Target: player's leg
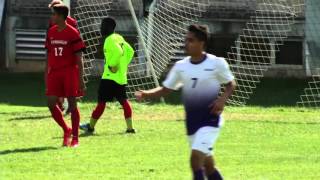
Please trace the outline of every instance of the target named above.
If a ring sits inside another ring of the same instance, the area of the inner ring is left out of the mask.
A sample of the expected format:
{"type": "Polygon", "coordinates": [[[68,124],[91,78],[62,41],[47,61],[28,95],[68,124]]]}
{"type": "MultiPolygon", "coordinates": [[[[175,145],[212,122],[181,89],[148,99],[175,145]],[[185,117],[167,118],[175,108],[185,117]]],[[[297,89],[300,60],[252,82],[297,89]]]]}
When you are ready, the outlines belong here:
{"type": "Polygon", "coordinates": [[[55,96],[48,96],[48,107],[51,113],[52,117],[56,122],[63,130],[64,131],[64,135],[63,146],[68,146],[70,140],[71,132],[71,128],[69,128],[65,121],[63,117],[63,115],[60,109],[57,105],[56,103],[58,98],[55,96]]]}
{"type": "Polygon", "coordinates": [[[91,115],[91,118],[89,123],[85,123],[80,125],[80,129],[85,131],[87,133],[93,133],[95,128],[96,124],[104,112],[104,111],[106,107],[106,102],[112,101],[113,97],[110,92],[110,82],[107,80],[100,80],[100,83],[98,91],[98,102],[94,110],[91,115]]]}
{"type": "Polygon", "coordinates": [[[87,132],[88,133],[93,133],[95,129],[96,124],[104,112],[104,111],[106,107],[106,102],[101,101],[99,102],[98,102],[96,106],[91,115],[91,118],[89,123],[82,124],[79,128],[87,132]]]}
{"type": "Polygon", "coordinates": [[[68,146],[70,139],[71,134],[71,130],[68,126],[64,120],[63,115],[60,109],[57,105],[57,103],[58,97],[62,97],[63,95],[63,78],[61,78],[61,76],[60,72],[51,72],[47,77],[47,84],[46,93],[48,101],[48,106],[50,111],[53,118],[62,129],[63,129],[64,133],[63,146],[68,146]]]}
{"type": "Polygon", "coordinates": [[[135,133],[135,129],[133,128],[132,113],[132,108],[130,103],[128,99],[127,100],[126,90],[126,86],[124,85],[120,85],[114,82],[115,96],[117,100],[121,105],[124,113],[124,117],[126,124],[127,128],[126,133],[135,133]]]}
{"type": "Polygon", "coordinates": [[[203,180],[205,179],[204,170],[204,163],[206,158],[206,154],[198,150],[192,150],[191,155],[190,162],[191,160],[191,167],[193,175],[193,179],[196,180],[203,180]]]}
{"type": "Polygon", "coordinates": [[[214,161],[213,156],[207,156],[205,160],[204,166],[205,168],[205,172],[208,179],[209,180],[221,180],[223,179],[220,173],[216,167],[215,168],[215,164],[214,161]]]}
{"type": "MultiPolygon", "coordinates": [[[[216,141],[219,134],[220,130],[219,128],[211,127],[206,126],[208,127],[203,127],[198,130],[192,137],[191,142],[192,151],[191,158],[191,165],[194,175],[195,179],[199,179],[204,178],[204,169],[205,171],[211,174],[207,177],[213,176],[211,172],[215,172],[212,169],[214,166],[212,159],[208,159],[208,156],[211,156],[213,148],[212,147],[213,145],[216,141]],[[210,170],[210,166],[212,166],[212,167],[210,170]]],[[[218,174],[214,174],[215,176],[218,174]]]]}
{"type": "Polygon", "coordinates": [[[124,113],[124,117],[126,122],[127,128],[126,133],[135,133],[135,129],[133,128],[132,113],[132,108],[129,101],[126,99],[124,100],[119,101],[119,102],[122,106],[124,113]]]}
{"type": "Polygon", "coordinates": [[[76,97],[68,97],[67,100],[68,100],[69,108],[71,113],[72,129],[72,139],[71,146],[74,147],[78,146],[79,140],[78,141],[79,133],[79,128],[80,118],[80,114],[79,110],[77,106],[77,101],[76,97]]]}
{"type": "Polygon", "coordinates": [[[63,103],[64,105],[64,98],[63,97],[59,97],[57,100],[57,104],[61,111],[63,112],[65,109],[63,103]]]}

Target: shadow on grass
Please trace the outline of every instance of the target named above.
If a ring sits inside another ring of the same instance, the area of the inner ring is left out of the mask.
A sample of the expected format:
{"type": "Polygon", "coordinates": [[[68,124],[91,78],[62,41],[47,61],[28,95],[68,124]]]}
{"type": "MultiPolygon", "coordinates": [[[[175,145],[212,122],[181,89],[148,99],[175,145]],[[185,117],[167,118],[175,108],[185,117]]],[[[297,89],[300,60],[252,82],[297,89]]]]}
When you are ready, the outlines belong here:
{"type": "MultiPolygon", "coordinates": [[[[43,73],[18,73],[2,72],[0,75],[0,82],[1,86],[0,91],[0,103],[11,105],[27,106],[40,107],[45,107],[46,105],[45,87],[43,77],[43,73]]],[[[86,95],[83,101],[90,102],[96,102],[96,95],[98,83],[95,81],[91,81],[93,82],[89,83],[86,95]]]]}
{"type": "MultiPolygon", "coordinates": [[[[83,138],[90,137],[98,137],[103,135],[95,133],[93,134],[85,133],[81,133],[80,132],[79,137],[83,138]]],[[[52,139],[62,139],[62,136],[58,136],[60,137],[57,136],[56,137],[52,137],[52,139]]]]}
{"type": "Polygon", "coordinates": [[[40,115],[38,116],[33,116],[19,117],[15,117],[8,120],[9,121],[24,120],[40,120],[50,118],[52,117],[49,115],[40,115]]]}
{"type": "Polygon", "coordinates": [[[6,150],[0,151],[0,155],[16,154],[17,153],[33,153],[45,151],[50,150],[55,150],[59,148],[56,147],[35,147],[31,148],[27,148],[19,149],[6,150]]]}
{"type": "Polygon", "coordinates": [[[298,125],[320,125],[320,122],[301,122],[293,121],[295,122],[285,121],[276,121],[260,120],[256,120],[252,121],[241,121],[244,122],[248,123],[249,122],[254,123],[258,123],[273,124],[286,124],[291,125],[289,124],[298,125]]]}

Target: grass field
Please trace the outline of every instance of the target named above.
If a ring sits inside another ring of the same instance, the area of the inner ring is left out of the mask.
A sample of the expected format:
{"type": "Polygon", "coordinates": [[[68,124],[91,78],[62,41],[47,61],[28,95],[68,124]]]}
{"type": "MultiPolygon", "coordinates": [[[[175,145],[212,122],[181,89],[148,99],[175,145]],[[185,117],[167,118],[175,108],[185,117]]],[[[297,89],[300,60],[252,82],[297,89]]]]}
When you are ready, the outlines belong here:
{"type": "MultiPolygon", "coordinates": [[[[98,123],[96,136],[82,136],[80,140],[80,146],[75,149],[60,147],[61,141],[61,131],[50,117],[46,107],[43,92],[43,83],[39,74],[22,74],[14,75],[5,73],[0,75],[0,179],[79,179],[168,179],[177,180],[191,179],[188,162],[189,154],[188,146],[183,123],[183,107],[177,103],[177,93],[169,99],[168,105],[158,104],[133,104],[135,124],[138,133],[134,135],[124,135],[125,124],[122,118],[122,111],[117,104],[110,104],[102,119],[98,123]]],[[[215,153],[218,166],[227,180],[246,180],[250,179],[273,180],[295,179],[315,180],[320,179],[320,121],[319,110],[297,108],[293,106],[297,99],[304,81],[294,80],[275,80],[265,79],[260,86],[247,107],[228,107],[224,114],[226,122],[215,148],[215,153]]],[[[94,104],[94,86],[90,86],[88,99],[81,106],[82,122],[90,117],[90,109],[94,104]]]]}

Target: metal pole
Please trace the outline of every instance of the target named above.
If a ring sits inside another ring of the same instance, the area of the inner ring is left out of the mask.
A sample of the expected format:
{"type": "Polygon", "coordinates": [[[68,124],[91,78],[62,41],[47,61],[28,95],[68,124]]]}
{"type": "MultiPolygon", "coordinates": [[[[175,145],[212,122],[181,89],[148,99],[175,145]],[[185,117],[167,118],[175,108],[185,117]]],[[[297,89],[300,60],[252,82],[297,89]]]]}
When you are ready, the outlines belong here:
{"type": "MultiPolygon", "coordinates": [[[[156,86],[159,87],[160,87],[160,85],[157,78],[155,71],[152,64],[151,58],[149,52],[146,47],[145,41],[144,41],[142,32],[140,28],[138,20],[131,0],[127,0],[130,12],[133,18],[134,23],[136,27],[138,33],[138,37],[142,45],[142,48],[145,54],[147,61],[147,66],[151,67],[150,68],[151,74],[156,86]]],[[[162,102],[164,103],[164,99],[162,96],[161,101],[162,102]]]]}

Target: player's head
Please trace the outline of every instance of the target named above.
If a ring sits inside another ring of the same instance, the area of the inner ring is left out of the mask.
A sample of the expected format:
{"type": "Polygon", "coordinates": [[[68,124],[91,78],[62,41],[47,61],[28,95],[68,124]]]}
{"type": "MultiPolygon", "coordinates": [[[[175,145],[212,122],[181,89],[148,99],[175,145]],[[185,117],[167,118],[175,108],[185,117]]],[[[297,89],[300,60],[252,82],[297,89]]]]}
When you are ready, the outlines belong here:
{"type": "Polygon", "coordinates": [[[192,56],[192,55],[201,53],[204,51],[205,51],[209,36],[208,29],[206,26],[200,25],[190,25],[188,28],[188,32],[186,36],[185,45],[186,52],[187,54],[192,56]]]}
{"type": "Polygon", "coordinates": [[[50,4],[49,3],[48,7],[51,8],[56,5],[59,4],[63,4],[63,0],[52,0],[50,4]]]}
{"type": "Polygon", "coordinates": [[[103,19],[102,18],[100,33],[101,31],[101,35],[105,37],[106,36],[110,35],[110,34],[114,33],[116,26],[116,22],[112,17],[108,17],[103,19]]]}
{"type": "Polygon", "coordinates": [[[52,7],[52,21],[56,24],[58,24],[62,22],[66,22],[65,21],[69,13],[69,9],[66,5],[62,4],[57,4],[52,7]]]}

